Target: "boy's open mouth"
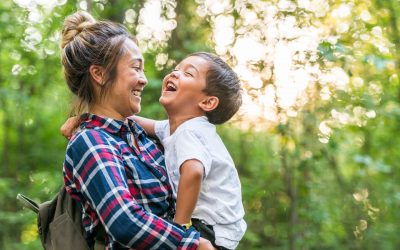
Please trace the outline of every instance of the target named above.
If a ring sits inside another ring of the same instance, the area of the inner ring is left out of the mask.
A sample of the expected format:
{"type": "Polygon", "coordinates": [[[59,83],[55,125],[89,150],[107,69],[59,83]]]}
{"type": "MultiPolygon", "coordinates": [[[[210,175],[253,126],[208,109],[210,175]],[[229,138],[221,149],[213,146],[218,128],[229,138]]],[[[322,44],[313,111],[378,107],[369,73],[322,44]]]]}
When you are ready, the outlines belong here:
{"type": "Polygon", "coordinates": [[[166,91],[176,91],[177,89],[175,85],[175,84],[170,81],[168,81],[166,85],[166,91]]]}

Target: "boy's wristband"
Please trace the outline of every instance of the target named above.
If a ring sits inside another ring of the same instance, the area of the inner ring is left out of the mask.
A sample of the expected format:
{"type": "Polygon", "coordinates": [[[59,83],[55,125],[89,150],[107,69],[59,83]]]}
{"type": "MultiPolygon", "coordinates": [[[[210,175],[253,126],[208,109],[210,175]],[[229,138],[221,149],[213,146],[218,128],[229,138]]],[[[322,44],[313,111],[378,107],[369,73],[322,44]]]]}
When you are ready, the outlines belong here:
{"type": "Polygon", "coordinates": [[[192,226],[192,222],[191,219],[188,223],[184,224],[179,224],[186,230],[187,230],[192,226]]]}

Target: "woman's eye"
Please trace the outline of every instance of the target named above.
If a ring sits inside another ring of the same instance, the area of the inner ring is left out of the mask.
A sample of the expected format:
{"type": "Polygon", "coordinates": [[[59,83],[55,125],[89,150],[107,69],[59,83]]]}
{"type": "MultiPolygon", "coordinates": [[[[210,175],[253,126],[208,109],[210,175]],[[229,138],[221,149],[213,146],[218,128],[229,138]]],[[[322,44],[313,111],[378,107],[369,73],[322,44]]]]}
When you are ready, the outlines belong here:
{"type": "Polygon", "coordinates": [[[193,77],[193,76],[194,75],[189,72],[185,72],[185,76],[186,75],[193,77]]]}
{"type": "Polygon", "coordinates": [[[134,66],[133,68],[138,72],[140,72],[144,70],[140,67],[134,66]]]}

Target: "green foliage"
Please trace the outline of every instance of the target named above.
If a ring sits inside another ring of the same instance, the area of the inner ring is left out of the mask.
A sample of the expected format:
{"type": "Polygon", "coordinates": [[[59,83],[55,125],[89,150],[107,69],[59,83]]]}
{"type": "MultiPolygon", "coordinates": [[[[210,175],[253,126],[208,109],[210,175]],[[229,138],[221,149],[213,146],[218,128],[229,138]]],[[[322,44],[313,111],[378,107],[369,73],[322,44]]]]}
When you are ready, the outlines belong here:
{"type": "MultiPolygon", "coordinates": [[[[330,38],[320,41],[317,47],[318,55],[314,62],[324,71],[338,66],[348,77],[348,85],[342,89],[318,80],[304,91],[307,101],[294,106],[295,115],[288,116],[278,105],[275,122],[265,119],[251,121],[251,114],[238,117],[234,122],[218,127],[219,132],[233,157],[240,175],[248,229],[238,249],[398,249],[400,245],[398,222],[400,218],[399,162],[400,158],[398,129],[400,125],[400,67],[400,48],[398,28],[400,9],[396,1],[320,1],[320,5],[326,4],[325,13],[316,13],[299,6],[301,1],[267,1],[283,8],[284,2],[289,2],[296,5],[294,9],[276,10],[278,18],[294,17],[299,26],[317,23],[330,38]],[[352,11],[340,20],[334,18],[334,11],[348,3],[352,11]],[[351,24],[345,33],[337,30],[346,20],[351,24]],[[320,97],[328,91],[329,98],[320,97]]],[[[80,7],[77,1],[62,1],[50,11],[37,4],[40,21],[34,21],[31,10],[16,3],[24,1],[2,0],[0,6],[0,249],[41,249],[35,226],[35,218],[32,212],[22,209],[15,199],[17,193],[23,193],[39,201],[49,200],[62,184],[62,163],[67,142],[59,133],[59,128],[68,116],[71,96],[63,79],[59,57],[58,36],[64,18],[80,7]]],[[[168,41],[145,51],[146,73],[149,82],[142,97],[142,115],[159,119],[167,117],[158,103],[162,78],[182,58],[189,53],[200,50],[215,51],[216,45],[211,33],[219,15],[233,15],[236,32],[233,41],[253,31],[261,38],[264,22],[254,24],[253,20],[267,20],[268,16],[261,16],[263,9],[257,5],[265,1],[250,1],[241,7],[238,0],[234,7],[215,11],[213,15],[198,14],[204,1],[163,1],[162,16],[176,21],[177,27],[167,34],[168,41]],[[167,55],[169,60],[160,64],[156,58],[161,54],[167,55]],[[260,11],[254,16],[244,14],[243,10],[260,11]],[[175,16],[168,12],[168,6],[175,6],[175,16]]],[[[148,1],[94,0],[86,1],[90,12],[100,19],[110,19],[125,23],[133,33],[137,34],[138,14],[148,1]],[[130,9],[136,14],[134,20],[127,21],[124,14],[130,9]]],[[[249,89],[249,96],[261,95],[267,87],[276,88],[274,67],[267,75],[268,61],[260,61],[248,66],[270,77],[263,79],[261,90],[249,89]]],[[[225,59],[232,63],[236,62],[229,48],[225,59]]],[[[270,42],[265,35],[263,42],[270,42]]],[[[246,55],[254,48],[247,48],[246,55]]],[[[305,54],[307,60],[312,56],[305,54]]]]}

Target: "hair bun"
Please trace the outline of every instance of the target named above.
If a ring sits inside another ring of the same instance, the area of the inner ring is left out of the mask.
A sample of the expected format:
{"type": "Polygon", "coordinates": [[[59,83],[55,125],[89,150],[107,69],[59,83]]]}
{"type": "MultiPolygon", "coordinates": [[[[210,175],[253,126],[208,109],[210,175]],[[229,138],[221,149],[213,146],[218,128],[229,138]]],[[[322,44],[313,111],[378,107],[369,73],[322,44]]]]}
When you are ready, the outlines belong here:
{"type": "Polygon", "coordinates": [[[73,40],[75,36],[79,35],[84,29],[96,23],[96,20],[94,19],[92,15],[85,11],[79,11],[75,13],[65,18],[65,19],[62,31],[61,48],[64,48],[67,44],[73,40]]]}

